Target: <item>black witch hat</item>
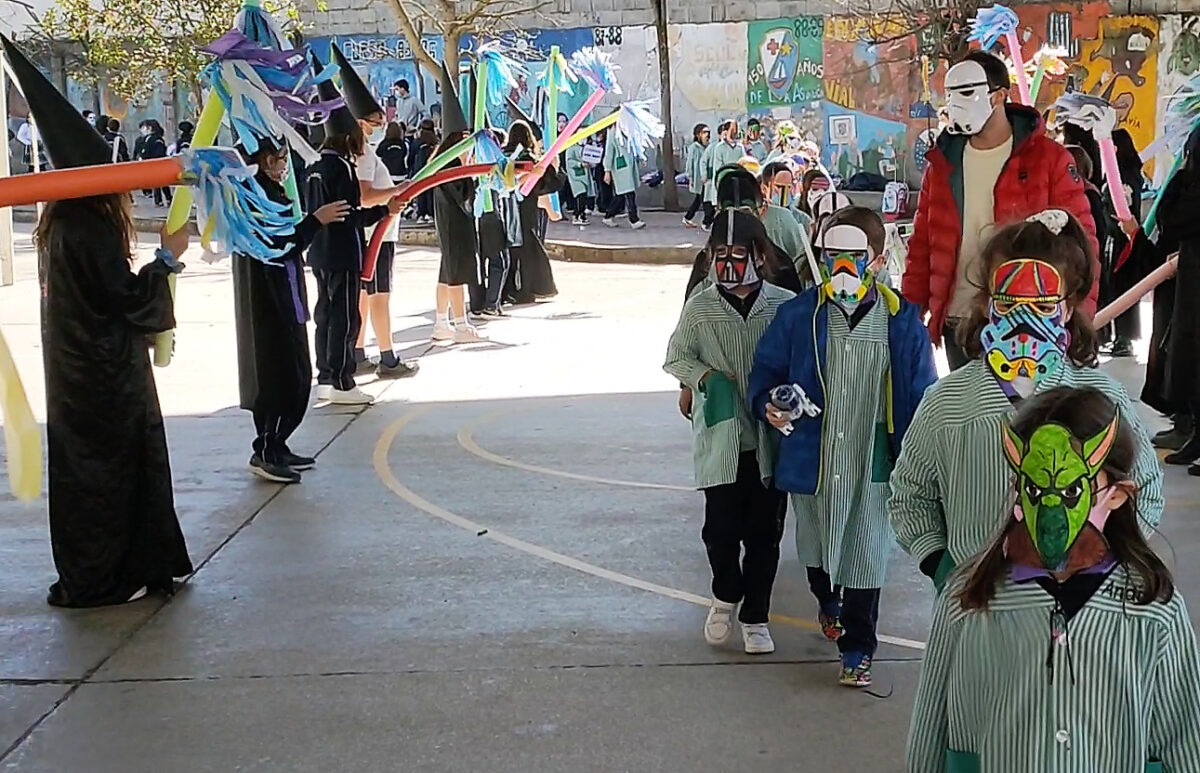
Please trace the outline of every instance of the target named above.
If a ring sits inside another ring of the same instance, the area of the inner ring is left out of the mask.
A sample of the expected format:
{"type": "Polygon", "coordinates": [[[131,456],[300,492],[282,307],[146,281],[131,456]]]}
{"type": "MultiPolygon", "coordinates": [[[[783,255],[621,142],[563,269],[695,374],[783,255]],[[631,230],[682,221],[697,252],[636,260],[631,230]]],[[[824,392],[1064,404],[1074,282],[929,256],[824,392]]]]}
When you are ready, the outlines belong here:
{"type": "Polygon", "coordinates": [[[444,60],[441,63],[441,70],[439,75],[442,94],[442,136],[444,137],[454,133],[470,131],[470,125],[463,113],[462,106],[457,94],[454,80],[449,73],[444,60]]]}
{"type": "Polygon", "coordinates": [[[507,105],[510,115],[514,121],[519,120],[529,125],[533,135],[534,139],[540,142],[543,141],[543,133],[539,124],[532,118],[510,97],[506,97],[507,105]]]}
{"type": "Polygon", "coordinates": [[[36,125],[39,138],[54,168],[59,169],[97,165],[112,162],[112,149],[99,133],[26,57],[7,36],[0,35],[0,41],[36,125]]]}
{"type": "Polygon", "coordinates": [[[383,109],[340,50],[336,44],[331,43],[330,47],[334,58],[338,66],[341,80],[341,90],[348,108],[356,119],[365,119],[372,115],[384,113],[383,109]]]}
{"type": "MultiPolygon", "coordinates": [[[[352,134],[358,125],[356,119],[347,106],[343,105],[330,112],[324,124],[325,136],[332,134],[352,134]]],[[[341,99],[342,95],[332,81],[327,80],[318,83],[318,93],[321,101],[327,101],[341,99]]],[[[311,58],[314,70],[318,75],[325,68],[315,52],[311,52],[311,58]]]]}

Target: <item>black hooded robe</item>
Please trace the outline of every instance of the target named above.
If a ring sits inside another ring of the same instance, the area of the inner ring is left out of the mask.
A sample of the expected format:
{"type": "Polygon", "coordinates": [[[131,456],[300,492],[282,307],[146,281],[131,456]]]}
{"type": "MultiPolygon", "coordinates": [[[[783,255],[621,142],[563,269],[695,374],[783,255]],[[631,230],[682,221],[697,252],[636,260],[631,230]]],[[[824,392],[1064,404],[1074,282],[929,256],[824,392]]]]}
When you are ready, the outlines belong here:
{"type": "MultiPolygon", "coordinates": [[[[261,436],[267,431],[277,447],[266,449],[255,448],[268,462],[277,463],[272,453],[287,451],[286,441],[300,423],[306,411],[311,388],[312,372],[307,329],[309,315],[303,258],[303,252],[321,225],[313,215],[307,215],[297,224],[295,235],[277,240],[273,247],[288,251],[268,264],[240,253],[233,254],[232,268],[239,383],[240,407],[253,413],[257,426],[268,421],[271,427],[256,426],[261,436]]],[[[291,202],[281,185],[260,173],[256,178],[273,202],[290,206],[291,202]]]]}
{"type": "MultiPolygon", "coordinates": [[[[480,283],[482,279],[477,246],[476,226],[473,211],[474,182],[470,178],[443,183],[432,190],[435,230],[441,254],[438,283],[453,286],[468,286],[480,283]]],[[[461,165],[457,160],[444,167],[448,169],[461,165]]]]}
{"type": "Polygon", "coordinates": [[[1179,259],[1175,281],[1175,299],[1168,335],[1166,364],[1164,373],[1165,393],[1171,404],[1181,411],[1190,406],[1194,413],[1200,412],[1200,304],[1195,303],[1200,294],[1200,219],[1195,215],[1200,209],[1200,169],[1192,169],[1185,165],[1172,178],[1164,191],[1158,213],[1162,234],[1159,247],[1178,245],[1179,259]]]}
{"type": "MultiPolygon", "coordinates": [[[[560,189],[566,177],[553,165],[548,167],[529,194],[518,205],[523,245],[510,247],[511,263],[504,290],[504,297],[508,303],[516,305],[532,303],[539,298],[554,297],[557,293],[550,261],[539,233],[539,213],[538,198],[560,189]]],[[[531,161],[531,157],[526,155],[520,160],[531,161]]]]}
{"type": "Polygon", "coordinates": [[[60,579],[51,588],[49,601],[57,606],[88,607],[122,603],[141,588],[171,593],[174,579],[193,572],[175,510],[166,436],[147,346],[147,336],[175,327],[166,267],[159,260],[132,274],[118,230],[82,200],[56,203],[53,215],[64,223],[40,253],[43,348],[47,397],[48,501],[52,551],[60,579]]]}

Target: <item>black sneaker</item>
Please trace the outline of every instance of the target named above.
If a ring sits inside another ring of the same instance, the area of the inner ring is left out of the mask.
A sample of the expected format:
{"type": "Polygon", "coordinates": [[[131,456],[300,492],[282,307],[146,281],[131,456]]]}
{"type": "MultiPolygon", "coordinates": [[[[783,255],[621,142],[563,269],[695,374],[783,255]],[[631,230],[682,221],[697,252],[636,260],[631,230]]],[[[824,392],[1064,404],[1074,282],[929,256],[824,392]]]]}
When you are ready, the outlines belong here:
{"type": "Polygon", "coordinates": [[[497,308],[486,308],[480,312],[481,316],[488,318],[498,318],[506,315],[504,313],[500,308],[496,307],[497,308]]]}
{"type": "Polygon", "coordinates": [[[380,379],[399,379],[414,376],[419,370],[419,364],[414,361],[408,361],[398,360],[394,366],[389,366],[383,363],[379,364],[376,369],[376,376],[380,379]]]}
{"type": "Polygon", "coordinates": [[[1173,453],[1166,455],[1163,460],[1167,465],[1188,465],[1200,459],[1200,435],[1193,434],[1183,446],[1173,453]]]}
{"type": "Polygon", "coordinates": [[[279,464],[271,464],[263,460],[260,455],[254,454],[249,461],[249,467],[252,473],[258,477],[271,482],[287,484],[299,483],[301,479],[300,473],[289,467],[279,464]]]}
{"type": "Polygon", "coordinates": [[[1123,338],[1118,338],[1114,343],[1111,350],[1111,357],[1118,358],[1131,357],[1135,355],[1133,346],[1130,340],[1123,338]]]}
{"type": "Polygon", "coordinates": [[[295,454],[289,451],[285,451],[281,456],[283,465],[296,471],[305,471],[313,468],[316,464],[316,459],[312,457],[303,456],[295,454]]]}

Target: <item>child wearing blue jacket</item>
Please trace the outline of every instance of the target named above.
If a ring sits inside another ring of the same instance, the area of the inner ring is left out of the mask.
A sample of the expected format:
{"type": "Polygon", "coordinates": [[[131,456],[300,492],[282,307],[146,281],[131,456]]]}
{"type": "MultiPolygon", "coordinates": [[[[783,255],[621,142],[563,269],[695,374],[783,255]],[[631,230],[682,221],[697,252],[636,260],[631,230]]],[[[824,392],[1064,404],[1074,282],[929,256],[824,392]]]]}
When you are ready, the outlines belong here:
{"type": "Polygon", "coordinates": [[[771,391],[779,385],[798,385],[820,412],[791,419],[793,430],[782,438],[774,476],[777,488],[791,493],[797,520],[796,549],[820,608],[819,619],[826,637],[837,641],[841,657],[840,684],[861,688],[871,684],[871,662],[877,645],[876,630],[879,599],[893,540],[886,507],[889,475],[905,433],[925,389],[937,380],[930,340],[916,308],[873,278],[883,262],[884,226],[877,213],[862,207],[846,207],[830,216],[819,234],[822,282],[783,305],[758,344],[748,390],[751,410],[758,418],[782,430],[791,418],[771,404],[771,391]]]}

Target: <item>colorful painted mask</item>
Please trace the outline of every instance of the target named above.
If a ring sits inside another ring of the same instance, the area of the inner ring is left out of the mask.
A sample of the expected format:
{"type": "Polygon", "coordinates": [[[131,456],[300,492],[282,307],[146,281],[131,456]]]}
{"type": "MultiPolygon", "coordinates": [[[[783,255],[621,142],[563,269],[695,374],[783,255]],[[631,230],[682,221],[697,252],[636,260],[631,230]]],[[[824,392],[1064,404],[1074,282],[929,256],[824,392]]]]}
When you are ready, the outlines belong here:
{"type": "Polygon", "coordinates": [[[820,244],[822,255],[821,271],[825,293],[833,301],[845,304],[856,304],[866,296],[874,281],[873,273],[869,268],[872,258],[866,233],[854,225],[836,225],[824,230],[820,244]]]}
{"type": "Polygon", "coordinates": [[[728,291],[741,287],[756,288],[762,281],[757,270],[752,249],[738,244],[726,244],[713,247],[713,262],[717,284],[728,291]]]}
{"type": "Polygon", "coordinates": [[[947,131],[953,134],[974,135],[981,131],[991,115],[993,109],[990,100],[991,90],[988,85],[986,73],[980,64],[970,60],[966,60],[952,66],[945,76],[947,131]]]}
{"type": "Polygon", "coordinates": [[[747,125],[747,139],[751,141],[755,141],[761,136],[761,126],[758,124],[752,123],[747,125]]]}
{"type": "Polygon", "coordinates": [[[1062,363],[1070,343],[1070,336],[1065,327],[1066,317],[1065,294],[1061,277],[1054,266],[1028,257],[1004,262],[993,273],[989,320],[980,333],[985,360],[1008,395],[1027,397],[1035,390],[1037,382],[1054,372],[1062,363]]]}
{"type": "Polygon", "coordinates": [[[1009,534],[1009,559],[1030,565],[1035,561],[1059,579],[1096,564],[1109,553],[1102,533],[1111,510],[1110,499],[1116,487],[1099,488],[1097,478],[1118,436],[1119,412],[1105,428],[1092,437],[1080,440],[1061,424],[1047,423],[1037,428],[1026,444],[1007,424],[1003,428],[1002,442],[1006,458],[1017,475],[1018,497],[1014,515],[1023,526],[1026,534],[1009,534]],[[1033,554],[1014,557],[1014,552],[1033,554]]]}

